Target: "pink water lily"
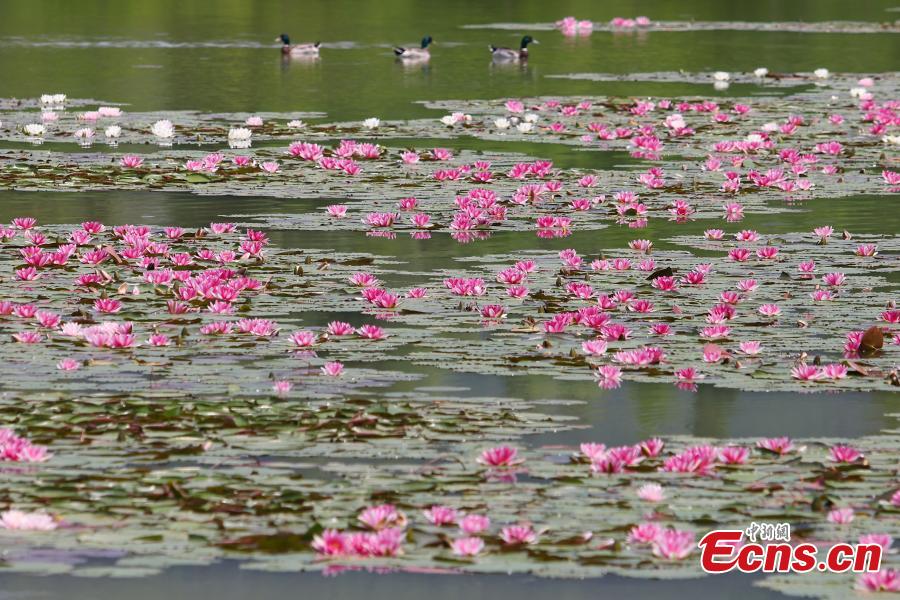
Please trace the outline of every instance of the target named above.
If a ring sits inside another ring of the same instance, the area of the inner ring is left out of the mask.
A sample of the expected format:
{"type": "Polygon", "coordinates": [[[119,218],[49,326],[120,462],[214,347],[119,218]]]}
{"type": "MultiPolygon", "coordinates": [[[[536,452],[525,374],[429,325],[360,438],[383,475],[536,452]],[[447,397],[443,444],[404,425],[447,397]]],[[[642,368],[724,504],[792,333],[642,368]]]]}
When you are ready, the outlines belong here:
{"type": "Polygon", "coordinates": [[[0,529],[24,531],[50,531],[58,528],[58,522],[50,515],[40,512],[26,512],[18,510],[9,510],[4,512],[0,513],[0,529]]]}
{"type": "Polygon", "coordinates": [[[475,537],[465,537],[456,539],[451,542],[451,548],[454,554],[459,556],[468,557],[476,556],[482,552],[484,548],[484,542],[481,538],[475,537]]]}
{"type": "Polygon", "coordinates": [[[509,446],[497,446],[499,447],[490,448],[483,451],[477,461],[480,464],[491,467],[510,467],[523,463],[524,459],[518,457],[518,450],[509,446]]]}

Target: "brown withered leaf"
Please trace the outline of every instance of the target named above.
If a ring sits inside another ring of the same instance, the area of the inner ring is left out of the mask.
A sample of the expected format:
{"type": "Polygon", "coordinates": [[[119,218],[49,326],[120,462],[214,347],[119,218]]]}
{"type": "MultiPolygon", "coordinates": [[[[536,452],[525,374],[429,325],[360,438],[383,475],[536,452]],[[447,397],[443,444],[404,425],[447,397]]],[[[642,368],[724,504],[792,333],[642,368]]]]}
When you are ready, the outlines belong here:
{"type": "Polygon", "coordinates": [[[659,277],[666,276],[670,277],[674,275],[674,270],[670,267],[664,267],[666,268],[659,269],[651,273],[646,279],[650,281],[654,280],[659,277]]]}
{"type": "Polygon", "coordinates": [[[860,345],[860,352],[863,354],[870,354],[878,350],[882,349],[884,342],[884,338],[882,330],[877,326],[872,326],[864,332],[860,345]]]}

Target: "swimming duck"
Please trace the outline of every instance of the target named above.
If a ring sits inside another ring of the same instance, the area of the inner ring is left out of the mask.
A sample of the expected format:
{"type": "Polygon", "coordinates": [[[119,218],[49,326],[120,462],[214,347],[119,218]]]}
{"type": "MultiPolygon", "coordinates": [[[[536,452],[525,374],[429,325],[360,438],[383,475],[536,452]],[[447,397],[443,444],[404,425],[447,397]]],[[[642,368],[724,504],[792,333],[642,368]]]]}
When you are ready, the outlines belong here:
{"type": "Polygon", "coordinates": [[[426,36],[422,39],[420,48],[410,47],[411,48],[402,47],[395,47],[393,50],[396,56],[401,59],[422,60],[426,60],[430,58],[430,52],[428,47],[433,41],[432,36],[426,36]]]}
{"type": "Polygon", "coordinates": [[[493,60],[498,61],[526,61],[528,58],[528,49],[527,47],[529,43],[540,43],[527,35],[522,38],[519,50],[503,47],[489,46],[493,60]]]}
{"type": "Polygon", "coordinates": [[[275,41],[280,41],[282,44],[282,53],[287,55],[310,56],[319,56],[319,50],[320,42],[310,43],[294,44],[292,45],[287,34],[281,34],[275,41]]]}

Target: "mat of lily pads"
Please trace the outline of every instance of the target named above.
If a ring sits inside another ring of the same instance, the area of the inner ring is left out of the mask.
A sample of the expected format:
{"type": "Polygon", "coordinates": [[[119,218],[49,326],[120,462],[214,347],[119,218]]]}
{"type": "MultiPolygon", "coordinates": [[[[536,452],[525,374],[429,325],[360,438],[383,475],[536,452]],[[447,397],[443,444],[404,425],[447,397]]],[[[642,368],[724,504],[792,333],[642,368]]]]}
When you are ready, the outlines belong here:
{"type": "MultiPolygon", "coordinates": [[[[615,447],[529,447],[526,436],[584,427],[575,417],[557,415],[552,401],[455,394],[453,389],[411,388],[423,367],[507,377],[525,373],[560,380],[596,380],[598,396],[626,381],[781,392],[900,391],[900,311],[897,307],[899,243],[891,209],[899,188],[897,74],[696,74],[637,75],[699,84],[690,98],[543,98],[429,103],[436,117],[406,122],[327,123],[321,114],[134,113],[105,101],[57,99],[0,101],[0,138],[13,146],[0,153],[0,187],[23,190],[183,190],[223,197],[238,195],[335,199],[331,205],[297,214],[232,215],[198,230],[119,223],[45,224],[23,215],[0,228],[0,465],[1,569],[86,576],[140,576],[173,566],[240,557],[246,569],[341,571],[345,569],[523,572],[546,576],[698,577],[695,539],[713,528],[744,528],[752,521],[790,521],[794,537],[824,546],[866,535],[898,536],[897,431],[851,440],[713,440],[679,437],[615,447]],[[268,239],[278,229],[390,238],[408,234],[424,242],[441,235],[472,243],[489,235],[563,239],[579,228],[596,233],[593,243],[553,252],[526,245],[514,252],[447,257],[433,270],[412,270],[405,258],[319,247],[282,248],[268,239]],[[883,196],[886,207],[882,234],[845,232],[841,223],[811,223],[808,230],[775,234],[743,226],[743,217],[856,194],[883,196]],[[563,168],[541,158],[541,143],[587,152],[629,152],[632,162],[612,169],[563,168]],[[705,233],[645,239],[648,220],[705,221],[705,233]],[[702,90],[716,81],[760,88],[744,97],[711,99],[702,90]],[[475,139],[492,144],[491,150],[448,151],[443,144],[475,139]],[[612,226],[634,233],[628,245],[609,244],[602,237],[612,226]],[[506,151],[509,141],[529,141],[532,155],[506,151]],[[105,567],[77,559],[109,558],[105,567]]],[[[845,598],[856,584],[853,575],[767,577],[760,584],[788,593],[845,598]]],[[[879,28],[849,24],[847,33],[879,28]]]]}

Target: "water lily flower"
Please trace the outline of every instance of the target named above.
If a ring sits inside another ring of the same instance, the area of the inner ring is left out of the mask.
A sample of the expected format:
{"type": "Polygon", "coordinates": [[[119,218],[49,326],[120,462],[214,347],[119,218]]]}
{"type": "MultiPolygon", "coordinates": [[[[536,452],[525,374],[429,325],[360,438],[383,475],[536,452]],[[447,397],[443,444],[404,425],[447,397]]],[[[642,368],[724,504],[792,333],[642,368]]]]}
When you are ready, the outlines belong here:
{"type": "Polygon", "coordinates": [[[456,510],[450,507],[434,505],[422,513],[430,523],[437,526],[456,524],[458,515],[456,510]]]}
{"type": "Polygon", "coordinates": [[[864,457],[863,454],[857,449],[847,445],[838,444],[829,448],[829,460],[841,463],[852,463],[864,457]]]}
{"type": "Polygon", "coordinates": [[[865,573],[858,576],[856,587],[861,591],[872,592],[900,592],[900,572],[891,568],[886,568],[878,571],[865,573]]]}
{"type": "Polygon", "coordinates": [[[854,520],[854,510],[851,508],[838,508],[830,511],[826,517],[829,522],[841,525],[848,524],[854,520]]]}
{"type": "Polygon", "coordinates": [[[816,381],[824,378],[821,370],[814,365],[807,365],[802,362],[791,369],[791,374],[793,378],[803,381],[816,381]]]}
{"type": "Polygon", "coordinates": [[[468,514],[461,518],[458,523],[460,530],[469,535],[478,534],[487,530],[490,525],[490,520],[487,516],[476,514],[468,514]]]}
{"type": "Polygon", "coordinates": [[[736,465],[739,464],[745,464],[749,456],[750,448],[732,446],[728,446],[719,449],[717,455],[718,460],[726,464],[736,465]]]}
{"type": "Polygon", "coordinates": [[[685,558],[692,552],[695,547],[695,533],[688,531],[683,531],[675,529],[666,529],[659,534],[652,542],[652,551],[654,555],[669,560],[680,560],[685,558]]]}
{"type": "Polygon", "coordinates": [[[27,531],[50,531],[56,529],[58,525],[57,521],[50,515],[40,512],[26,512],[18,510],[9,510],[0,513],[0,529],[27,531]]]}
{"type": "Polygon", "coordinates": [[[81,363],[74,359],[70,358],[66,358],[59,361],[56,366],[58,370],[65,371],[71,371],[79,369],[81,367],[81,363]]]}
{"type": "Polygon", "coordinates": [[[234,128],[230,128],[227,135],[228,140],[230,145],[244,148],[248,147],[253,133],[249,128],[243,127],[238,127],[234,128]]]}
{"type": "Polygon", "coordinates": [[[766,317],[774,317],[780,315],[781,311],[780,307],[774,304],[765,304],[758,307],[758,312],[762,315],[766,317]]]}
{"type": "Polygon", "coordinates": [[[795,449],[791,439],[787,437],[779,437],[777,438],[767,438],[759,440],[756,445],[760,448],[780,455],[784,455],[795,449]]]}
{"type": "Polygon", "coordinates": [[[365,119],[362,123],[363,127],[370,129],[375,129],[379,127],[381,123],[380,119],[374,117],[365,119]]]}
{"type": "Polygon", "coordinates": [[[642,485],[637,491],[637,495],[641,500],[655,503],[663,501],[666,497],[665,493],[661,485],[653,483],[642,485]]]}
{"type": "Polygon", "coordinates": [[[630,544],[651,544],[663,533],[663,528],[655,523],[650,522],[646,523],[642,523],[631,528],[627,538],[630,544]]]}
{"type": "Polygon", "coordinates": [[[401,528],[406,526],[407,520],[405,514],[397,510],[396,507],[390,504],[384,504],[365,508],[357,517],[359,521],[368,527],[375,530],[382,530],[388,528],[399,527],[401,528]]]}
{"type": "Polygon", "coordinates": [[[151,133],[162,141],[167,141],[172,139],[174,135],[174,126],[170,120],[165,119],[155,122],[151,127],[151,133]]]}
{"type": "Polygon", "coordinates": [[[491,467],[511,467],[522,463],[525,459],[517,458],[518,450],[509,446],[500,446],[498,447],[490,448],[483,451],[477,461],[480,464],[491,467]]]}
{"type": "Polygon", "coordinates": [[[510,546],[535,544],[538,540],[538,536],[531,525],[515,525],[504,527],[501,531],[500,537],[506,545],[510,546]]]}
{"type": "Polygon", "coordinates": [[[482,552],[484,548],[484,542],[481,538],[475,537],[464,537],[456,539],[451,542],[451,549],[455,555],[467,557],[475,556],[482,552]]]}
{"type": "Polygon", "coordinates": [[[120,160],[120,166],[127,168],[139,168],[143,164],[143,160],[140,156],[134,155],[124,155],[120,160]]]}
{"type": "Polygon", "coordinates": [[[46,130],[45,125],[31,123],[24,126],[24,130],[27,135],[35,137],[39,137],[43,136],[46,130]]]}
{"type": "Polygon", "coordinates": [[[749,356],[754,356],[759,354],[761,350],[761,346],[760,342],[756,341],[745,341],[739,343],[739,348],[741,352],[749,356]]]}
{"type": "Polygon", "coordinates": [[[331,377],[338,377],[343,373],[344,367],[343,363],[337,361],[333,361],[324,364],[321,368],[322,374],[331,377]]]}
{"type": "Polygon", "coordinates": [[[90,128],[80,128],[74,132],[73,136],[83,145],[90,145],[95,134],[94,130],[90,128]]]}
{"type": "Polygon", "coordinates": [[[273,383],[273,391],[276,395],[281,396],[285,396],[290,392],[293,387],[293,385],[290,381],[286,380],[278,380],[273,383]]]}

